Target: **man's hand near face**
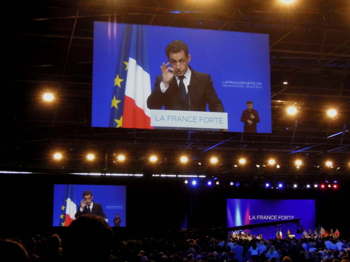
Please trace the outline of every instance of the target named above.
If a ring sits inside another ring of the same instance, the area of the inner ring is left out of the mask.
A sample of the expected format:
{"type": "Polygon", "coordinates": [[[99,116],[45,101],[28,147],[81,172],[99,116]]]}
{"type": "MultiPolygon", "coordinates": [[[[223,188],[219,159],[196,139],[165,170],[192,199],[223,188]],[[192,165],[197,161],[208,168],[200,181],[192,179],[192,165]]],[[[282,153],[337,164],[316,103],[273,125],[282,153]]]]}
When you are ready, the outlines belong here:
{"type": "Polygon", "coordinates": [[[162,75],[162,82],[165,84],[169,84],[173,78],[174,76],[174,71],[172,67],[169,67],[169,63],[163,63],[161,67],[162,75]]]}

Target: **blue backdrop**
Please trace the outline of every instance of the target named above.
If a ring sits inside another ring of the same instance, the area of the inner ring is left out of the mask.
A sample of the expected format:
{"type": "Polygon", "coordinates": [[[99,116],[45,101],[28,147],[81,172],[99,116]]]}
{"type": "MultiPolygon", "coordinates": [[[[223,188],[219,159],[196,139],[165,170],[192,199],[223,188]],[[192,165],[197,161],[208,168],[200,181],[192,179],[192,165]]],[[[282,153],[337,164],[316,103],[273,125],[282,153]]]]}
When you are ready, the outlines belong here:
{"type": "MultiPolygon", "coordinates": [[[[231,227],[254,224],[273,222],[294,219],[300,219],[301,228],[302,227],[307,230],[315,230],[315,200],[302,200],[298,199],[284,200],[272,200],[250,199],[227,199],[227,226],[231,227]]],[[[288,229],[292,231],[295,235],[297,227],[291,224],[287,224],[282,226],[276,227],[276,226],[265,228],[256,229],[252,231],[256,234],[262,233],[265,237],[274,237],[277,229],[281,229],[285,235],[288,229]]]]}
{"type": "MultiPolygon", "coordinates": [[[[152,26],[144,25],[144,37],[149,50],[148,57],[152,86],[160,72],[160,65],[168,60],[165,54],[165,46],[173,40],[182,40],[188,44],[192,58],[191,66],[197,71],[210,74],[219,97],[222,101],[225,109],[229,116],[229,131],[243,132],[243,125],[240,121],[241,112],[246,108],[245,102],[249,100],[253,101],[255,109],[259,112],[260,122],[257,128],[259,133],[271,133],[271,109],[270,76],[269,39],[267,34],[260,34],[225,31],[168,27],[162,26],[152,26]]],[[[113,82],[116,72],[117,64],[122,40],[120,36],[125,28],[125,24],[119,24],[103,22],[95,22],[94,29],[93,84],[92,127],[109,127],[109,121],[113,82]]]]}
{"type": "Polygon", "coordinates": [[[95,185],[74,185],[60,184],[54,186],[54,192],[53,215],[53,226],[61,226],[62,221],[61,217],[62,213],[62,206],[64,206],[67,195],[70,195],[72,200],[74,201],[78,208],[84,191],[91,191],[94,196],[94,202],[101,204],[110,226],[113,226],[113,218],[117,215],[121,217],[121,226],[126,227],[126,186],[95,185]]]}

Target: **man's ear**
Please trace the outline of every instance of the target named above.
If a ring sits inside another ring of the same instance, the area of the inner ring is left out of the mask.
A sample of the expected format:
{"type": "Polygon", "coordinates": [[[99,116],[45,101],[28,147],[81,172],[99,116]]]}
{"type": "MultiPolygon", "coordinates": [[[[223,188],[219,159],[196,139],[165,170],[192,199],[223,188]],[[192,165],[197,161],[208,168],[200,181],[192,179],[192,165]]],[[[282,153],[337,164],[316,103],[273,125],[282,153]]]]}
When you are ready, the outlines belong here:
{"type": "Polygon", "coordinates": [[[191,54],[189,54],[188,57],[188,63],[192,62],[191,61],[191,54]]]}

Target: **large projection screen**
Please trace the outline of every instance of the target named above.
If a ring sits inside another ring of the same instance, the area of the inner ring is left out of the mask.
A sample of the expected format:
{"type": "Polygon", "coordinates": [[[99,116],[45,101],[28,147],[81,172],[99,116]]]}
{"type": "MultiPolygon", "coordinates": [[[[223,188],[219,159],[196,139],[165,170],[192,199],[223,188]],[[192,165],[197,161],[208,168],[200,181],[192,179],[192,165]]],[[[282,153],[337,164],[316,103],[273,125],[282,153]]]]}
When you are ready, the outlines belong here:
{"type": "Polygon", "coordinates": [[[269,36],[265,34],[173,27],[95,22],[94,27],[92,118],[92,127],[133,128],[149,129],[224,130],[234,132],[271,133],[270,61],[269,54],[269,36]],[[189,48],[184,58],[176,58],[176,49],[170,49],[171,53],[166,53],[166,48],[174,45],[174,41],[183,43],[189,48]],[[174,74],[166,89],[161,88],[162,78],[161,65],[168,63],[166,69],[174,74]],[[187,70],[180,73],[181,66],[187,66],[187,70]],[[181,74],[185,77],[182,81],[181,74]]]}

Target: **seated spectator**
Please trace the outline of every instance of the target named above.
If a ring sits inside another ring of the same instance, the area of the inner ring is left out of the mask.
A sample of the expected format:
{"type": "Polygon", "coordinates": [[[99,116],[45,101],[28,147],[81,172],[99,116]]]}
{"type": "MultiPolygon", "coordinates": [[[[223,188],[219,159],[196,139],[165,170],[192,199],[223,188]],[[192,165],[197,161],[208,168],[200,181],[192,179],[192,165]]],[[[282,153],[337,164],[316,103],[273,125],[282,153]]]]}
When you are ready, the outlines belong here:
{"type": "Polygon", "coordinates": [[[24,246],[20,243],[16,241],[10,240],[4,239],[6,240],[0,240],[0,261],[3,262],[25,262],[30,261],[28,253],[24,246]]]}
{"type": "Polygon", "coordinates": [[[81,215],[78,219],[74,220],[68,228],[66,236],[63,243],[64,247],[64,258],[69,261],[85,261],[83,262],[96,261],[101,262],[109,260],[111,250],[112,234],[111,230],[103,218],[97,216],[91,215],[81,215]]]}

